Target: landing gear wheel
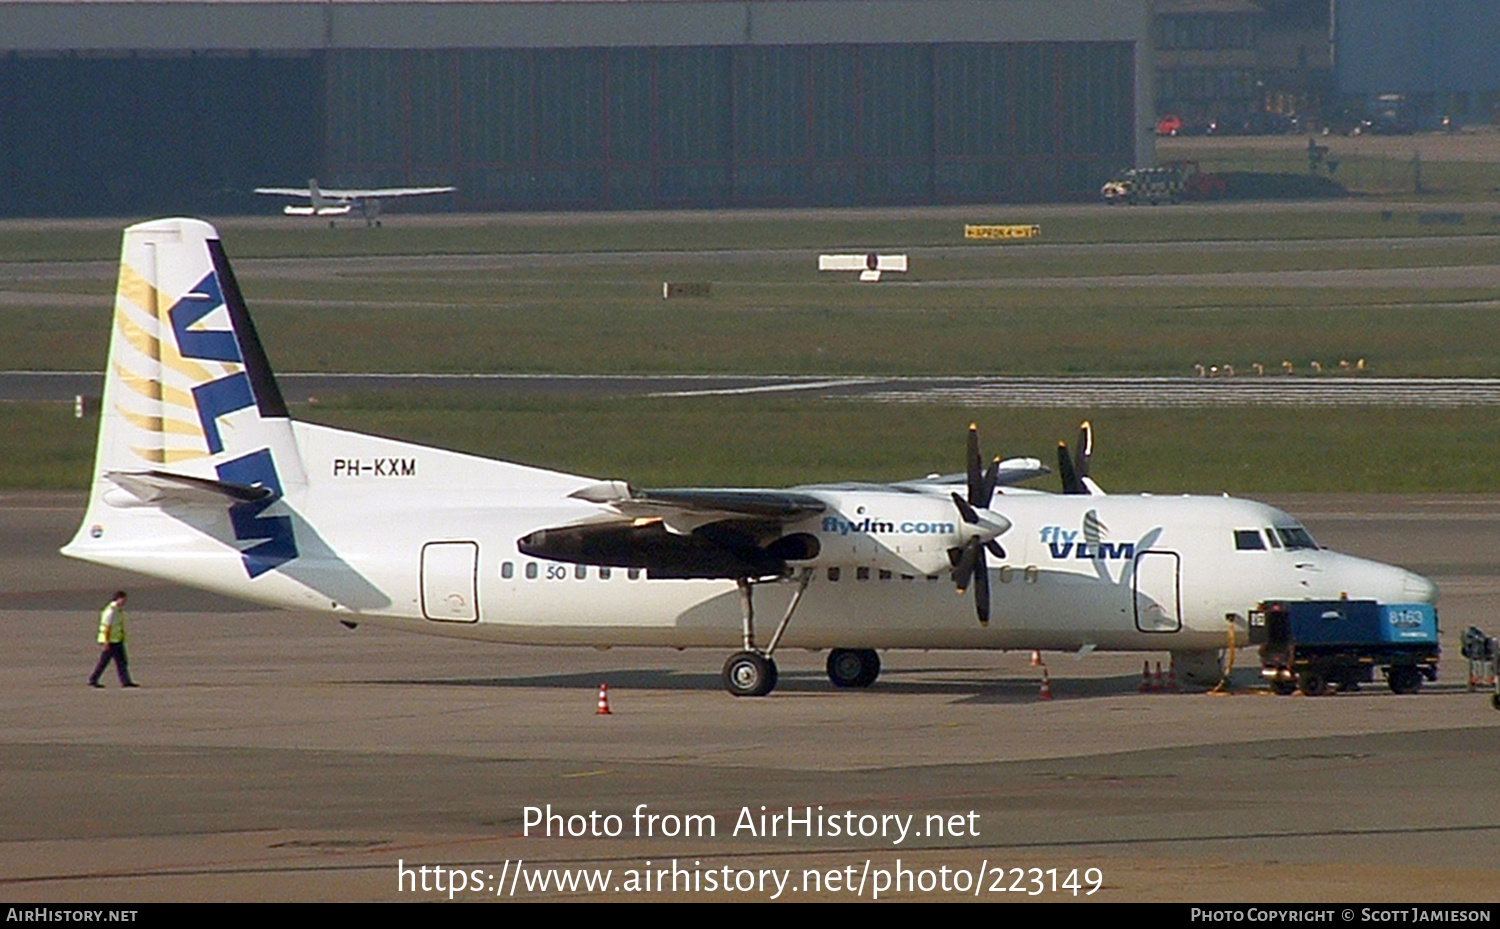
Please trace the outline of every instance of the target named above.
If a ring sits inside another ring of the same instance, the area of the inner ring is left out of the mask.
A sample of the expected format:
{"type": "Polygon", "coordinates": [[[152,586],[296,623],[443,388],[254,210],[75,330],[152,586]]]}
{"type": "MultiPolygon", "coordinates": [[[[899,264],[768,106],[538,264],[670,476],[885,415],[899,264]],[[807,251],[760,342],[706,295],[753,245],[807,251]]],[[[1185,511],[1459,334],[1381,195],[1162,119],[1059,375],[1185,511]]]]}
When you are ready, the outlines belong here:
{"type": "Polygon", "coordinates": [[[1306,696],[1320,696],[1326,693],[1328,689],[1328,681],[1321,673],[1313,671],[1304,671],[1298,677],[1298,688],[1306,696]]]}
{"type": "Polygon", "coordinates": [[[1288,696],[1295,692],[1297,686],[1294,681],[1286,680],[1277,680],[1272,683],[1273,690],[1277,695],[1284,696],[1288,696]]]}
{"type": "Polygon", "coordinates": [[[858,688],[867,687],[875,681],[880,672],[880,659],[873,649],[833,649],[828,656],[826,668],[830,680],[835,686],[843,688],[858,688]]]}
{"type": "Polygon", "coordinates": [[[1492,705],[1496,710],[1500,710],[1500,693],[1495,693],[1491,699],[1492,705]]]}
{"type": "Polygon", "coordinates": [[[1387,682],[1391,691],[1397,694],[1414,694],[1419,692],[1422,682],[1422,675],[1418,668],[1411,666],[1394,666],[1387,671],[1387,682]]]}
{"type": "Polygon", "coordinates": [[[775,688],[778,678],[777,669],[774,660],[754,652],[741,652],[731,655],[725,662],[722,672],[722,680],[727,691],[733,696],[765,696],[775,688]]]}

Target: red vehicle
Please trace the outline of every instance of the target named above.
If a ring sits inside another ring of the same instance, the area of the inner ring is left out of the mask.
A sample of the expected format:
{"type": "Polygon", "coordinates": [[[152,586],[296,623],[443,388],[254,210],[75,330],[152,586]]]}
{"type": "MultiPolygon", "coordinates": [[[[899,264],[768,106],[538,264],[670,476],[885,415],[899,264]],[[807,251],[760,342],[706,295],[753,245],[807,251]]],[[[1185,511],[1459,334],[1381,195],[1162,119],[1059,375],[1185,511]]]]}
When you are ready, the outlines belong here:
{"type": "Polygon", "coordinates": [[[1173,161],[1165,166],[1177,170],[1181,181],[1181,197],[1187,200],[1214,200],[1227,198],[1229,185],[1221,175],[1201,171],[1197,161],[1173,161]]]}

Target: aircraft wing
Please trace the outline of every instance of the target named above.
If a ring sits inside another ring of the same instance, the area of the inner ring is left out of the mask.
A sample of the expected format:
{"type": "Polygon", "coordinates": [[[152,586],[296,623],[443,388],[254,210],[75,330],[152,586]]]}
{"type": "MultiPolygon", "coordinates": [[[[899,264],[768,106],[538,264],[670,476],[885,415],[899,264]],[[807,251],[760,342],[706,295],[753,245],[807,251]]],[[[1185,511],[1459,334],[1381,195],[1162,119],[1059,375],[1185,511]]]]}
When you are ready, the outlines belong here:
{"type": "Polygon", "coordinates": [[[811,557],[807,546],[817,542],[798,533],[782,538],[786,525],[827,510],[827,503],[813,494],[778,490],[706,489],[639,490],[623,482],[613,481],[587,486],[570,496],[600,506],[603,511],[573,522],[534,531],[518,541],[520,551],[533,556],[582,564],[646,569],[652,577],[697,578],[729,578],[776,575],[784,571],[786,559],[811,557]]]}
{"type": "MultiPolygon", "coordinates": [[[[457,188],[449,185],[440,187],[418,187],[367,189],[334,189],[320,188],[320,193],[325,197],[336,199],[383,199],[454,192],[457,188]]],[[[303,196],[309,195],[309,191],[300,191],[303,196]]]]}
{"type": "Polygon", "coordinates": [[[570,495],[575,498],[602,505],[624,517],[634,520],[661,520],[671,532],[689,532],[702,525],[725,520],[747,520],[779,524],[798,520],[824,511],[828,506],[822,499],[810,494],[793,491],[722,489],[639,490],[623,482],[611,481],[586,487],[570,495]]]}
{"type": "MultiPolygon", "coordinates": [[[[319,188],[319,194],[326,198],[342,200],[370,198],[391,198],[455,192],[456,187],[450,186],[434,187],[383,188],[377,189],[337,189],[319,188]]],[[[305,188],[259,187],[253,190],[257,194],[305,198],[312,198],[312,189],[305,188]]]]}
{"type": "MultiPolygon", "coordinates": [[[[1035,458],[1012,458],[1001,461],[997,473],[996,486],[1012,486],[1028,480],[1050,474],[1052,470],[1035,458]]],[[[900,482],[900,486],[943,485],[963,486],[967,483],[967,475],[961,472],[914,479],[900,482]]]]}

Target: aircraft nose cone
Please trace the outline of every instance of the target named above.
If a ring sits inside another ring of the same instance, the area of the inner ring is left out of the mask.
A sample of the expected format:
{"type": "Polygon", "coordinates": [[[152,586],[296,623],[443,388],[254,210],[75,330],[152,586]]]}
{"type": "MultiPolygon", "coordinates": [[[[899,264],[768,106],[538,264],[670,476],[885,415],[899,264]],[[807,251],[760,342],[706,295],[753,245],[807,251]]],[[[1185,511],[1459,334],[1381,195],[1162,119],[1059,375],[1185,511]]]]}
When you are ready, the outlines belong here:
{"type": "Polygon", "coordinates": [[[1431,580],[1411,572],[1406,572],[1403,582],[1402,589],[1404,598],[1410,602],[1436,604],[1438,597],[1438,588],[1431,580]]]}

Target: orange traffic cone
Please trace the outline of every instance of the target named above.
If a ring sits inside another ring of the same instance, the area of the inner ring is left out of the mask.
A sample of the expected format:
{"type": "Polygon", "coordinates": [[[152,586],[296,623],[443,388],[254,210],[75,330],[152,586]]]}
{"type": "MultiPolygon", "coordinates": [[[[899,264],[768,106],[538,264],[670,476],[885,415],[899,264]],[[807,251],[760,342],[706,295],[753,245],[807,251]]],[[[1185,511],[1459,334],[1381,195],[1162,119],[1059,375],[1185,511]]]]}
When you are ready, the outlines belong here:
{"type": "Polygon", "coordinates": [[[1165,688],[1163,673],[1159,661],[1156,661],[1155,668],[1152,680],[1152,691],[1157,693],[1164,692],[1165,688]]]}
{"type": "Polygon", "coordinates": [[[1053,696],[1050,681],[1050,677],[1046,668],[1043,665],[1043,675],[1040,686],[1038,700],[1052,700],[1053,696]]]}
{"type": "Polygon", "coordinates": [[[612,715],[609,705],[608,699],[607,684],[601,683],[599,688],[596,715],[612,715]]]}
{"type": "Polygon", "coordinates": [[[1153,687],[1150,669],[1149,660],[1143,662],[1142,680],[1139,689],[1139,693],[1148,693],[1153,692],[1153,687]]]}
{"type": "Polygon", "coordinates": [[[1030,657],[1030,667],[1043,667],[1043,662],[1039,650],[1032,650],[1030,657]]]}
{"type": "Polygon", "coordinates": [[[1173,693],[1179,693],[1180,689],[1175,670],[1175,664],[1169,664],[1165,686],[1166,692],[1173,693]]]}

